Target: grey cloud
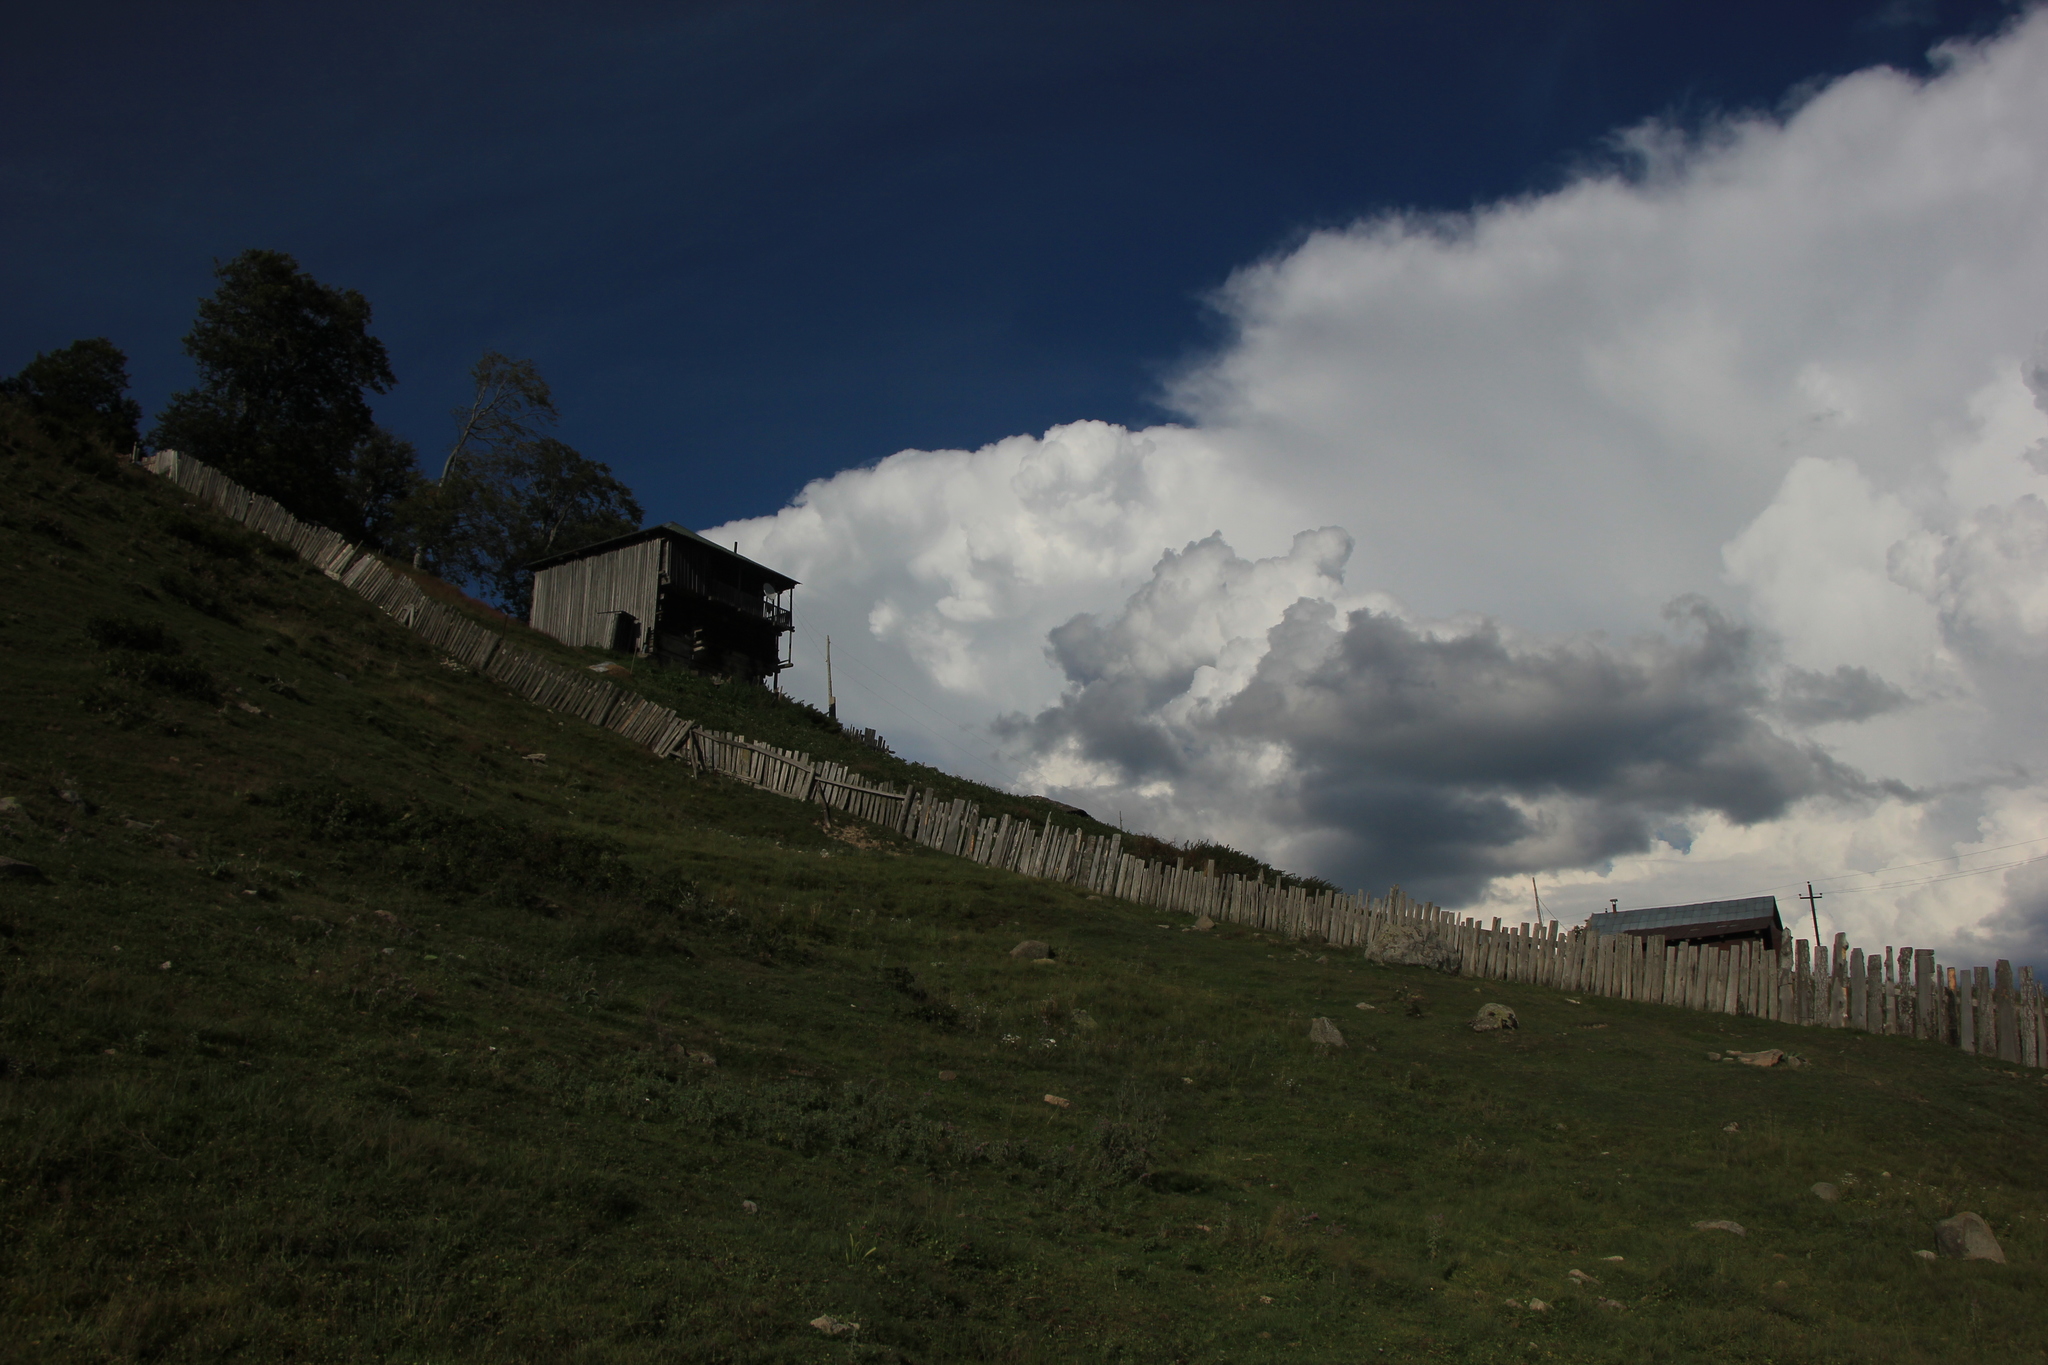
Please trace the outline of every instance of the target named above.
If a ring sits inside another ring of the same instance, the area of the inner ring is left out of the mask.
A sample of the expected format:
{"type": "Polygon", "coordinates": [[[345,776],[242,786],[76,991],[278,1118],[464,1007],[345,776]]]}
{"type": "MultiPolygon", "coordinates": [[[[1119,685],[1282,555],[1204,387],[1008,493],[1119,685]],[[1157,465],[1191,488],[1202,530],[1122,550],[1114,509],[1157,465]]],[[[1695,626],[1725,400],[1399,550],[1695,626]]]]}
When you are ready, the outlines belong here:
{"type": "Polygon", "coordinates": [[[1901,689],[1864,667],[1844,665],[1827,674],[1796,668],[1789,670],[1780,690],[1777,706],[1780,714],[1796,725],[1809,726],[1833,722],[1858,722],[1908,706],[1912,699],[1901,689]]]}
{"type": "Polygon", "coordinates": [[[1783,738],[1763,718],[1770,699],[1763,678],[1768,656],[1753,634],[1694,597],[1667,611],[1680,634],[1618,646],[1591,636],[1539,646],[1513,646],[1492,622],[1451,638],[1436,638],[1388,615],[1353,611],[1339,627],[1328,604],[1299,604],[1272,633],[1270,650],[1253,680],[1218,718],[1224,727],[1288,743],[1304,771],[1307,810],[1352,831],[1360,874],[1372,882],[1400,872],[1468,892],[1486,878],[1525,865],[1529,842],[1543,845],[1550,865],[1590,865],[1649,846],[1655,828],[1690,811],[1716,811],[1741,825],[1777,818],[1802,797],[1869,795],[1870,784],[1816,747],[1783,738]]]}
{"type": "MultiPolygon", "coordinates": [[[[1199,786],[1209,759],[1234,745],[1280,745],[1296,775],[1286,791],[1263,794],[1270,816],[1299,831],[1322,831],[1319,872],[1358,886],[1400,882],[1453,901],[1475,893],[1488,878],[1532,866],[1590,866],[1645,848],[1696,812],[1715,811],[1742,825],[1779,818],[1804,797],[1866,797],[1881,790],[1815,746],[1782,736],[1767,719],[1787,706],[1842,719],[1893,705],[1896,690],[1861,669],[1797,676],[1790,702],[1770,691],[1771,650],[1754,632],[1692,596],[1666,609],[1673,632],[1618,644],[1595,635],[1541,643],[1515,642],[1493,621],[1437,632],[1372,609],[1341,612],[1327,600],[1299,597],[1265,633],[1263,653],[1240,690],[1194,719],[1169,715],[1207,657],[1149,638],[1134,622],[1159,616],[1136,610],[1188,569],[1187,557],[1171,557],[1119,618],[1075,617],[1052,642],[1071,684],[1062,702],[1028,721],[1013,717],[1006,734],[1041,754],[1063,744],[1116,771],[1126,789],[1159,780],[1199,786]]],[[[1185,555],[1236,560],[1218,579],[1243,581],[1249,568],[1214,537],[1185,555]]]]}
{"type": "Polygon", "coordinates": [[[2048,861],[2027,863],[2003,873],[2004,898],[2001,907],[1981,922],[1971,940],[1981,954],[1979,961],[2001,956],[2036,966],[2037,973],[2048,959],[2048,861]]]}

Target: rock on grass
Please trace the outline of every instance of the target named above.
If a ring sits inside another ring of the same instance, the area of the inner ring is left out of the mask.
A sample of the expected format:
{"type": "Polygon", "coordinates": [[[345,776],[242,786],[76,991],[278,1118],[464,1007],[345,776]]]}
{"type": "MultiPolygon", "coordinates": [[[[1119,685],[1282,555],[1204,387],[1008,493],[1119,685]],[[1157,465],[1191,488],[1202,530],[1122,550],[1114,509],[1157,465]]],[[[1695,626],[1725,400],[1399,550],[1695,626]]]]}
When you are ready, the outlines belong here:
{"type": "Polygon", "coordinates": [[[1935,1225],[1937,1246],[1942,1256],[1955,1259],[1982,1260],[2004,1263],[2006,1258],[1998,1241],[1986,1221],[1974,1212],[1964,1211],[1935,1225]]]}

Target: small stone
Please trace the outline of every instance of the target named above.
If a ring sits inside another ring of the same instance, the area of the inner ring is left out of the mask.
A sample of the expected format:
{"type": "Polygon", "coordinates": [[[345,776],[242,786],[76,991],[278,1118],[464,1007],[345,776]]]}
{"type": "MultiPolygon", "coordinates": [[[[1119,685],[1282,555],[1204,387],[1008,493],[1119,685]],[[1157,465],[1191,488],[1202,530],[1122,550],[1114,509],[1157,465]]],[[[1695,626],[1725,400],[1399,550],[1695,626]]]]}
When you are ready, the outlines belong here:
{"type": "Polygon", "coordinates": [[[1049,960],[1053,954],[1049,945],[1044,942],[1035,940],[1024,940],[1011,949],[1009,955],[1014,958],[1028,960],[1049,960]]]}
{"type": "Polygon", "coordinates": [[[1624,1261],[1624,1257],[1620,1255],[1615,1255],[1602,1258],[1605,1262],[1620,1263],[1624,1261]]]}
{"type": "Polygon", "coordinates": [[[33,882],[40,882],[48,880],[40,868],[27,862],[0,856],[0,878],[33,882]]]}
{"type": "Polygon", "coordinates": [[[1954,1259],[1983,1260],[2004,1263],[2006,1259],[2001,1247],[1987,1222],[1975,1213],[1966,1211],[1937,1223],[1935,1227],[1938,1248],[1942,1256],[1954,1259]]]}
{"type": "Polygon", "coordinates": [[[1478,1031],[1514,1030],[1519,1028],[1518,1018],[1511,1008],[1501,1004],[1490,1003],[1482,1006],[1470,1022],[1471,1030],[1478,1031]]]}
{"type": "Polygon", "coordinates": [[[1550,1306],[1548,1303],[1539,1299],[1533,1298],[1529,1302],[1528,1306],[1530,1310],[1538,1312],[1545,1312],[1549,1310],[1550,1306]]]}
{"type": "Polygon", "coordinates": [[[858,1324],[838,1319],[828,1315],[821,1315],[808,1324],[831,1338],[850,1334],[858,1331],[858,1324]]]}
{"type": "Polygon", "coordinates": [[[1739,1123],[1732,1122],[1725,1126],[1722,1131],[1726,1133],[1735,1133],[1740,1132],[1739,1123]]]}
{"type": "Polygon", "coordinates": [[[159,970],[164,971],[168,971],[172,969],[172,962],[165,961],[159,964],[159,970]]]}
{"type": "Polygon", "coordinates": [[[1708,1052],[1705,1059],[1710,1062],[1717,1062],[1721,1060],[1721,1054],[1717,1052],[1708,1052]]]}
{"type": "Polygon", "coordinates": [[[1595,1285],[1599,1283],[1599,1279],[1575,1268],[1568,1271],[1568,1277],[1581,1286],[1595,1285]]]}
{"type": "Polygon", "coordinates": [[[1215,927],[1216,921],[1209,915],[1204,912],[1196,921],[1192,927],[1195,932],[1209,932],[1215,927]]]}
{"type": "Polygon", "coordinates": [[[712,1068],[716,1068],[718,1064],[714,1056],[706,1051],[702,1050],[684,1050],[685,1060],[694,1065],[712,1068]]]}
{"type": "Polygon", "coordinates": [[[1704,1230],[1723,1231],[1739,1236],[1746,1236],[1746,1229],[1738,1223],[1728,1220],[1710,1220],[1697,1222],[1693,1225],[1696,1230],[1704,1230]]]}
{"type": "Polygon", "coordinates": [[[1045,1094],[1042,1099],[1047,1104],[1064,1109],[1071,1107],[1071,1100],[1052,1094],[1045,1094]]]}
{"type": "Polygon", "coordinates": [[[1361,1002],[1355,1005],[1356,1010],[1371,1012],[1377,1012],[1377,1007],[1369,1003],[1361,1002]]]}
{"type": "Polygon", "coordinates": [[[1830,1203],[1838,1202],[1840,1195],[1839,1187],[1830,1182],[1817,1182],[1811,1186],[1811,1193],[1821,1201],[1830,1203]]]}
{"type": "Polygon", "coordinates": [[[1327,1017],[1318,1017],[1312,1020],[1309,1032],[1309,1040],[1315,1045],[1337,1048],[1345,1047],[1343,1035],[1327,1017]]]}
{"type": "Polygon", "coordinates": [[[1934,1250],[1920,1249],[1914,1251],[1913,1255],[1917,1258],[1929,1261],[1937,1260],[1937,1254],[1934,1250]]]}
{"type": "Polygon", "coordinates": [[[1604,1309],[1619,1310],[1625,1306],[1619,1301],[1609,1298],[1599,1298],[1597,1301],[1598,1306],[1604,1309]]]}
{"type": "Polygon", "coordinates": [[[740,1207],[744,1213],[751,1215],[758,1213],[758,1206],[756,1202],[751,1200],[743,1200],[740,1207]]]}
{"type": "Polygon", "coordinates": [[[949,1082],[957,1079],[958,1073],[950,1070],[943,1070],[938,1073],[938,1078],[942,1081],[949,1082]]]}
{"type": "Polygon", "coordinates": [[[1754,1052],[1736,1054],[1736,1061],[1751,1066],[1767,1068],[1778,1066],[1786,1055],[1779,1049],[1768,1049],[1754,1052]]]}
{"type": "Polygon", "coordinates": [[[540,752],[526,754],[522,756],[524,761],[537,764],[544,764],[547,760],[547,754],[540,752]]]}

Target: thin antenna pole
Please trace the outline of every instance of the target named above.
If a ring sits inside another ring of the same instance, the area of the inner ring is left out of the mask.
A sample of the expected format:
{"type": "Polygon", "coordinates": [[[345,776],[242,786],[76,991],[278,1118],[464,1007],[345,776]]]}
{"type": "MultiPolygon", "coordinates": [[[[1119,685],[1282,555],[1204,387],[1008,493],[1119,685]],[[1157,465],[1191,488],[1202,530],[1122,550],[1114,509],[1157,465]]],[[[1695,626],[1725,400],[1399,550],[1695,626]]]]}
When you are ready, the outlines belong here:
{"type": "Polygon", "coordinates": [[[826,660],[828,679],[828,716],[836,721],[836,696],[833,689],[833,681],[830,636],[826,636],[826,660]]]}
{"type": "Polygon", "coordinates": [[[1540,904],[1540,891],[1538,890],[1536,878],[1531,875],[1532,894],[1535,904],[1537,922],[1540,927],[1545,918],[1540,904]]]}
{"type": "Polygon", "coordinates": [[[1821,937],[1817,917],[1817,900],[1825,897],[1823,893],[1814,892],[1812,883],[1808,880],[1807,887],[1807,892],[1798,898],[1808,900],[1814,931],[1814,940],[1817,947],[1821,943],[1821,937]]]}

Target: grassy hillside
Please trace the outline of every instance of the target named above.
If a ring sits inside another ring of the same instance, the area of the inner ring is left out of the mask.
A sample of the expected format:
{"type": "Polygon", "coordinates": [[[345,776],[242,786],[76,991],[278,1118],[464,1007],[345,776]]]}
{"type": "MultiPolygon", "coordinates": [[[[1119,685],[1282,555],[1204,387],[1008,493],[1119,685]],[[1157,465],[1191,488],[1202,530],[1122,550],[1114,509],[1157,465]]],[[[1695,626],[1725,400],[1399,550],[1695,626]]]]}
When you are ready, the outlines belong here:
{"type": "MultiPolygon", "coordinates": [[[[0,1358],[19,1360],[568,1361],[2040,1361],[2048,1332],[2043,1080],[1943,1048],[1460,981],[1228,929],[1196,935],[1136,908],[990,871],[644,756],[609,733],[543,713],[459,671],[299,562],[196,512],[170,487],[0,415],[0,715],[0,854],[40,870],[0,869],[0,1358]],[[1922,1262],[1936,1219],[1966,1207],[1991,1219],[2012,1264],[1922,1262]],[[1786,1046],[1813,1065],[1774,1072],[1706,1061],[1708,1051],[1786,1046]],[[1476,1036],[1464,1022],[1484,999],[1519,1010],[1518,1033],[1476,1036]],[[1335,1018],[1349,1046],[1319,1051],[1306,1038],[1311,1017],[1335,1018]],[[1027,936],[1057,946],[1045,965],[1007,956],[1027,936]],[[834,1337],[808,1325],[822,1315],[859,1327],[834,1337]],[[1732,1218],[1745,1236],[1693,1228],[1732,1218]]],[[[740,715],[705,719],[781,742],[814,722],[722,688],[740,715]]]]}

